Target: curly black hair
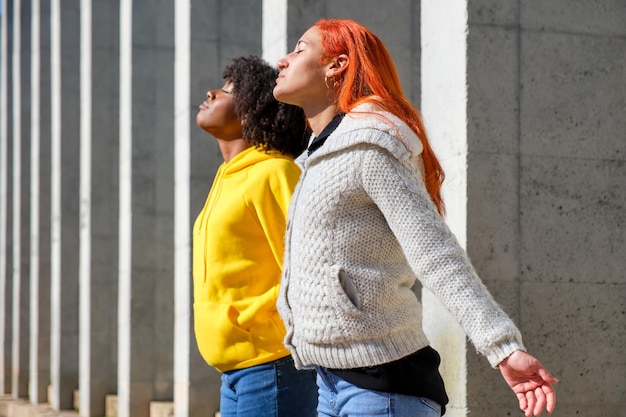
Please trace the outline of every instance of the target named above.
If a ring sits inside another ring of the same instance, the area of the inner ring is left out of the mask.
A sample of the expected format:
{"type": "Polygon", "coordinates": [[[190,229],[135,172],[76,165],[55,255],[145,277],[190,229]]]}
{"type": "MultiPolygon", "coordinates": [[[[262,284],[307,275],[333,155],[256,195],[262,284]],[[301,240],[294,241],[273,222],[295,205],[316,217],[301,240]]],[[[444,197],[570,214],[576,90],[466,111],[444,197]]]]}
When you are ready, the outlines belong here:
{"type": "Polygon", "coordinates": [[[240,57],[232,59],[232,63],[226,67],[222,76],[233,83],[233,101],[235,112],[242,122],[243,137],[246,142],[265,151],[275,151],[295,157],[299,155],[306,147],[311,132],[303,111],[300,107],[280,102],[274,98],[273,92],[278,74],[278,70],[259,57],[253,55],[246,57],[240,57]]]}

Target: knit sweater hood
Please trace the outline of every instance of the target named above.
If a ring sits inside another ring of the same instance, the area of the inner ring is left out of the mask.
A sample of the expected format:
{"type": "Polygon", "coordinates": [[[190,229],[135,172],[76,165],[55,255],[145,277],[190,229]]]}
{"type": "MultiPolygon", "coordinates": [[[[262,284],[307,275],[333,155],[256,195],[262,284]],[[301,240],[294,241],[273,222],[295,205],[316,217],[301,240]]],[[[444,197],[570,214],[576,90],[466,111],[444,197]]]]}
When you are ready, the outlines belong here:
{"type": "Polygon", "coordinates": [[[423,177],[422,146],[420,139],[397,117],[365,104],[347,114],[322,146],[310,156],[303,154],[297,160],[303,171],[291,201],[286,239],[282,285],[277,305],[286,327],[285,345],[290,349],[297,367],[304,368],[315,366],[344,369],[372,366],[397,360],[430,344],[422,329],[421,305],[412,288],[417,279],[443,303],[461,325],[472,341],[494,366],[515,350],[523,348],[519,331],[493,299],[476,274],[467,256],[437,211],[425,188],[423,177]]]}
{"type": "Polygon", "coordinates": [[[346,115],[343,120],[324,145],[310,157],[305,152],[296,159],[296,163],[302,168],[311,164],[317,159],[355,146],[368,144],[383,148],[402,161],[412,156],[420,155],[423,149],[421,141],[409,127],[396,116],[390,113],[378,110],[371,104],[362,104],[346,115]]]}

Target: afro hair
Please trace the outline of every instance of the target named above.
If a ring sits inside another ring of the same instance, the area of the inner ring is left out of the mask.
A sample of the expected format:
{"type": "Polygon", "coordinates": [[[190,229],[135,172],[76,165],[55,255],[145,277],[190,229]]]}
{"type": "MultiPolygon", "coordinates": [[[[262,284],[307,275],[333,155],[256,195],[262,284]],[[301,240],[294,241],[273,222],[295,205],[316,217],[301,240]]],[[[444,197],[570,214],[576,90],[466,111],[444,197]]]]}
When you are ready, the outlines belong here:
{"type": "Polygon", "coordinates": [[[280,102],[274,98],[273,93],[279,71],[260,58],[255,56],[234,58],[224,71],[222,76],[233,83],[233,101],[235,112],[242,122],[244,141],[265,151],[276,151],[294,157],[298,156],[305,149],[311,133],[304,112],[300,107],[280,102]]]}

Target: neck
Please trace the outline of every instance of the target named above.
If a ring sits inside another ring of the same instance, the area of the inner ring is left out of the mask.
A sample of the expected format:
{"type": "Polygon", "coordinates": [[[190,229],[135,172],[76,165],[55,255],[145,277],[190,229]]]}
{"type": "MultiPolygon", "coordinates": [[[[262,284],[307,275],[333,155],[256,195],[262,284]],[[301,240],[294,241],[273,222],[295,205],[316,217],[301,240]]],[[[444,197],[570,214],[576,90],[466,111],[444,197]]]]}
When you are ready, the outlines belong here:
{"type": "Polygon", "coordinates": [[[305,113],[310,125],[313,132],[315,136],[318,136],[322,131],[339,111],[336,105],[330,105],[326,107],[318,110],[309,110],[305,109],[305,113]]]}
{"type": "Polygon", "coordinates": [[[224,140],[216,138],[219,147],[223,158],[225,162],[228,162],[238,154],[252,146],[246,142],[243,138],[236,139],[224,140]]]}

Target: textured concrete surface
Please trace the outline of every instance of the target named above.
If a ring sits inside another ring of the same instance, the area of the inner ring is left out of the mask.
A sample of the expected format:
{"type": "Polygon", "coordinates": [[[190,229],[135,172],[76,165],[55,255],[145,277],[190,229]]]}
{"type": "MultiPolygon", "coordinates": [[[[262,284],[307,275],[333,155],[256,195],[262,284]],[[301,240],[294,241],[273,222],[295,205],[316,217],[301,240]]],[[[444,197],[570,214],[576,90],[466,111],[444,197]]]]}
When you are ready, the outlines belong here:
{"type": "MultiPolygon", "coordinates": [[[[534,2],[469,2],[468,103],[469,112],[468,251],[488,286],[520,326],[527,347],[562,381],[557,387],[558,405],[554,415],[579,415],[587,417],[619,414],[624,405],[626,362],[623,358],[624,335],[625,241],[624,233],[626,194],[626,124],[622,118],[626,104],[624,24],[626,8],[622,2],[534,2]]],[[[468,353],[468,409],[486,416],[512,415],[517,412],[508,389],[485,364],[483,359],[468,353]]]]}

